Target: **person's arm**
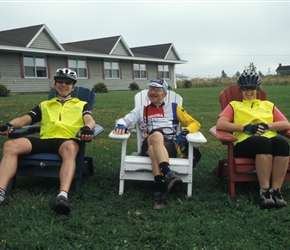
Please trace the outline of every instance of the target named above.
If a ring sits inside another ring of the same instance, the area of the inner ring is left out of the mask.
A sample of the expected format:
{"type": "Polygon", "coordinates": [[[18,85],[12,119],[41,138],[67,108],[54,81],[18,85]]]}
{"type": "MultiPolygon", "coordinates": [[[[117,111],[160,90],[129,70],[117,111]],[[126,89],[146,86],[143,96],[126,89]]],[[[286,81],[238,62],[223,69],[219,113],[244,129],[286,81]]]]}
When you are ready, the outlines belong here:
{"type": "Polygon", "coordinates": [[[244,130],[244,126],[242,125],[232,123],[234,115],[234,113],[233,109],[231,105],[227,105],[223,111],[222,111],[218,117],[218,120],[216,125],[216,129],[218,130],[222,130],[228,132],[241,132],[244,130]]]}
{"type": "Polygon", "coordinates": [[[239,124],[235,124],[229,121],[231,120],[226,116],[220,116],[217,122],[216,127],[217,130],[222,130],[228,132],[242,132],[244,130],[244,126],[239,124]]]}
{"type": "Polygon", "coordinates": [[[289,121],[287,119],[279,109],[275,106],[273,112],[273,114],[274,118],[272,123],[269,123],[267,124],[270,130],[278,131],[282,131],[287,130],[290,128],[289,121]]]}
{"type": "Polygon", "coordinates": [[[93,115],[87,114],[86,113],[83,117],[83,118],[85,125],[86,126],[87,126],[91,129],[93,130],[95,127],[95,122],[92,116],[93,115]]]}
{"type": "Polygon", "coordinates": [[[88,103],[84,106],[83,111],[83,117],[84,125],[79,131],[77,134],[77,138],[78,137],[82,140],[86,141],[90,141],[92,140],[94,136],[95,120],[93,119],[91,110],[89,105],[88,103]]]}
{"type": "Polygon", "coordinates": [[[142,111],[144,107],[138,107],[134,109],[124,117],[117,120],[115,125],[114,132],[114,133],[118,135],[122,135],[126,133],[128,133],[128,129],[132,128],[137,122],[140,119],[142,111]]]}
{"type": "Polygon", "coordinates": [[[199,131],[201,126],[200,123],[191,116],[178,104],[177,107],[177,117],[178,119],[187,130],[191,133],[199,131]]]}
{"type": "Polygon", "coordinates": [[[15,128],[18,128],[23,126],[26,125],[30,124],[32,120],[30,116],[26,114],[27,115],[25,115],[21,117],[15,118],[6,124],[7,125],[0,126],[0,135],[8,135],[8,134],[13,132],[15,128]]]}

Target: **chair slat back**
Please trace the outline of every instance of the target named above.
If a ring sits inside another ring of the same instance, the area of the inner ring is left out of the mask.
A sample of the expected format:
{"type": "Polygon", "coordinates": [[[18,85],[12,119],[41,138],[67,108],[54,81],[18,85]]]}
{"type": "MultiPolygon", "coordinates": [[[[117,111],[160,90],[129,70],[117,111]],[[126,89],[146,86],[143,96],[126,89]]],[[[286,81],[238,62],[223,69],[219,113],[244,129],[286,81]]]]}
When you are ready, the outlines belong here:
{"type": "MultiPolygon", "coordinates": [[[[241,91],[239,91],[239,87],[236,83],[236,85],[233,85],[226,88],[220,93],[219,98],[221,109],[222,110],[232,101],[236,100],[237,101],[242,101],[243,99],[243,97],[241,91]]],[[[260,89],[257,93],[257,98],[263,100],[267,100],[267,95],[265,91],[261,90],[260,89]]]]}
{"type": "MultiPolygon", "coordinates": [[[[147,91],[146,89],[141,91],[135,95],[134,100],[135,107],[144,106],[146,106],[150,104],[149,98],[147,97],[148,89],[147,91]]],[[[183,99],[179,94],[178,94],[173,91],[168,90],[167,92],[167,96],[165,100],[164,99],[165,103],[170,103],[175,102],[181,105],[182,107],[183,99]]],[[[139,153],[140,151],[142,139],[142,136],[141,129],[137,126],[136,125],[137,141],[137,147],[139,153]]],[[[180,128],[179,126],[177,132],[179,132],[180,128]]]]}
{"type": "MultiPolygon", "coordinates": [[[[96,94],[94,92],[87,88],[76,86],[71,94],[72,97],[76,97],[81,100],[84,101],[88,102],[92,111],[93,108],[95,103],[96,98],[96,94]]],[[[52,99],[52,98],[56,97],[57,94],[56,91],[53,91],[49,93],[48,100],[52,99]]]]}

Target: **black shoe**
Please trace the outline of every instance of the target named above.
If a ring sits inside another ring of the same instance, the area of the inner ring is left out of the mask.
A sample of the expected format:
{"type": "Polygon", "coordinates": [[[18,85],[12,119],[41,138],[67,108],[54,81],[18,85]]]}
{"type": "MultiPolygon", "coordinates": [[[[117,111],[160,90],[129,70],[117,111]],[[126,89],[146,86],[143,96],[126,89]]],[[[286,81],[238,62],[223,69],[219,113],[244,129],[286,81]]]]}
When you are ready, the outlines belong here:
{"type": "Polygon", "coordinates": [[[183,182],[180,177],[177,177],[174,172],[171,171],[167,173],[164,178],[167,186],[167,192],[170,193],[176,192],[176,191],[182,187],[183,183],[183,182]]]}
{"type": "Polygon", "coordinates": [[[268,188],[267,191],[262,193],[260,196],[259,200],[259,204],[260,208],[264,209],[265,208],[274,208],[276,206],[275,202],[272,197],[272,194],[268,188]]]}
{"type": "Polygon", "coordinates": [[[153,209],[156,210],[161,210],[165,208],[166,206],[166,202],[167,204],[164,194],[161,192],[157,192],[154,194],[153,209]]]}
{"type": "Polygon", "coordinates": [[[55,200],[53,204],[52,208],[56,213],[64,215],[69,215],[70,213],[70,208],[67,200],[64,196],[60,195],[58,195],[55,200]]]}
{"type": "Polygon", "coordinates": [[[285,207],[287,206],[287,202],[283,199],[280,187],[279,189],[273,189],[273,200],[274,200],[276,205],[278,208],[285,207]]]}
{"type": "Polygon", "coordinates": [[[9,204],[8,203],[8,198],[5,196],[1,195],[0,198],[0,206],[3,205],[9,204]]]}

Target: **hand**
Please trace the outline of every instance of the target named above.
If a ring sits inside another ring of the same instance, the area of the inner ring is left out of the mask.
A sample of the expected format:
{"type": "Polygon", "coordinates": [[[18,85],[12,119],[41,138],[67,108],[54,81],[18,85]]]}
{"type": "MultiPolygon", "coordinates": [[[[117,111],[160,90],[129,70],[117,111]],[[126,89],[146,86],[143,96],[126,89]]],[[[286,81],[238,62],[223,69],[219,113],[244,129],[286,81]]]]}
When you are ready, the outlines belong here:
{"type": "Polygon", "coordinates": [[[182,130],[178,135],[176,140],[176,144],[180,145],[184,145],[188,143],[187,142],[186,135],[190,132],[186,129],[184,130],[182,130]]]}
{"type": "Polygon", "coordinates": [[[259,123],[261,124],[258,124],[260,128],[263,127],[263,133],[265,133],[269,130],[269,126],[268,125],[264,123],[259,123]]]}
{"type": "Polygon", "coordinates": [[[88,126],[86,126],[82,127],[79,131],[78,130],[77,137],[81,138],[81,140],[86,141],[90,141],[92,140],[94,135],[94,131],[88,126]]]}
{"type": "Polygon", "coordinates": [[[0,134],[3,135],[7,135],[13,132],[14,130],[14,128],[12,124],[10,123],[6,123],[5,125],[1,126],[0,127],[0,134]]]}
{"type": "Polygon", "coordinates": [[[121,124],[117,124],[117,126],[115,128],[115,134],[120,135],[122,135],[128,132],[128,131],[125,125],[121,124]]]}
{"type": "Polygon", "coordinates": [[[251,125],[253,124],[249,124],[244,126],[243,132],[250,135],[259,135],[265,132],[265,130],[266,126],[268,127],[268,125],[265,124],[257,124],[251,125]],[[265,128],[264,125],[266,125],[265,128]]]}

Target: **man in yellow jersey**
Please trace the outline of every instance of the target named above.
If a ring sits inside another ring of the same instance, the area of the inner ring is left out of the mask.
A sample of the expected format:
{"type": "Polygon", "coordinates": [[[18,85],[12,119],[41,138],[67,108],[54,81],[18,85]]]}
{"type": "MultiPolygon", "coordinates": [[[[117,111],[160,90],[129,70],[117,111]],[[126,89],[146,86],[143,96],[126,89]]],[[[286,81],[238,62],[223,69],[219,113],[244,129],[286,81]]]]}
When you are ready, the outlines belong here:
{"type": "Polygon", "coordinates": [[[77,74],[73,71],[67,68],[63,68],[56,71],[54,75],[55,85],[57,96],[51,99],[42,102],[24,116],[13,119],[5,125],[0,127],[0,135],[7,135],[12,132],[16,128],[35,123],[40,121],[40,138],[32,137],[25,137],[7,141],[4,143],[2,159],[0,165],[0,205],[7,204],[6,190],[10,180],[15,174],[17,170],[18,155],[33,153],[58,153],[62,158],[62,163],[59,176],[60,180],[60,190],[53,204],[52,208],[56,213],[68,215],[70,211],[68,200],[68,194],[76,169],[75,159],[79,149],[79,144],[80,140],[89,141],[93,139],[93,129],[95,126],[95,122],[92,116],[91,110],[87,102],[81,101],[77,98],[72,98],[71,95],[77,81],[77,74]]]}

